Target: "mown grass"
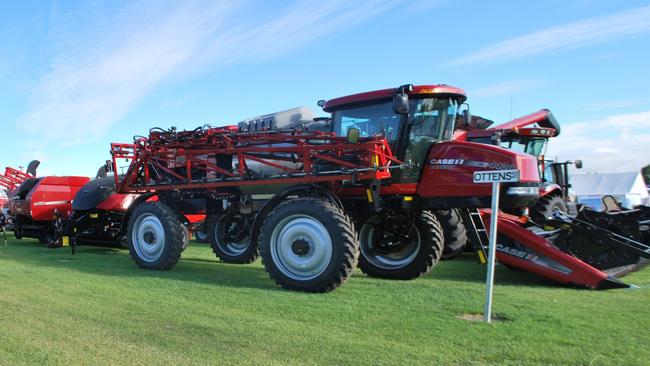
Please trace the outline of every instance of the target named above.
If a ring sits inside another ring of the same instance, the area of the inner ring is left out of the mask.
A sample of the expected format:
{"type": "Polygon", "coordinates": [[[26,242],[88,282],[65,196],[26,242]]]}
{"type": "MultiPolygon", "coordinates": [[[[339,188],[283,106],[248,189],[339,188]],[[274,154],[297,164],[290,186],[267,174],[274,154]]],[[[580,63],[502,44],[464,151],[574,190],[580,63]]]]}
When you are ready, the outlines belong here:
{"type": "Polygon", "coordinates": [[[66,248],[50,250],[30,240],[10,240],[7,247],[0,246],[0,364],[26,364],[297,364],[301,365],[320,364],[518,364],[647,365],[650,361],[650,268],[630,275],[624,280],[639,285],[640,289],[595,291],[555,287],[531,275],[497,267],[494,311],[508,319],[491,325],[458,319],[461,314],[481,313],[484,293],[484,269],[469,256],[440,264],[426,277],[411,282],[398,282],[370,279],[357,272],[341,289],[329,294],[307,294],[287,291],[276,288],[259,263],[243,266],[219,263],[206,245],[193,243],[174,270],[164,272],[139,270],[131,261],[126,251],[84,247],[73,257],[66,248]]]}

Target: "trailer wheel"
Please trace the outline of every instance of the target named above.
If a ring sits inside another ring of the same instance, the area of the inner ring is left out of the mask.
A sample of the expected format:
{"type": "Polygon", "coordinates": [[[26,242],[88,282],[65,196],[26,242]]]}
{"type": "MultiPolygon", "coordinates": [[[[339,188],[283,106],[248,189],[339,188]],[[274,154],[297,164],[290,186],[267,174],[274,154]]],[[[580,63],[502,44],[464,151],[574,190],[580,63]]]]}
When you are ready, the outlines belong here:
{"type": "Polygon", "coordinates": [[[444,247],[441,259],[444,260],[451,259],[461,254],[467,245],[468,241],[467,232],[466,228],[456,209],[437,210],[435,215],[438,220],[443,231],[444,241],[444,247]]]}
{"type": "Polygon", "coordinates": [[[135,207],[129,219],[127,234],[127,242],[131,257],[140,268],[158,270],[170,270],[178,261],[182,252],[183,240],[183,235],[177,213],[161,202],[144,202],[135,207]]]}
{"type": "Polygon", "coordinates": [[[368,276],[388,279],[407,280],[416,278],[428,273],[439,260],[443,250],[444,242],[442,230],[436,217],[429,211],[420,211],[412,220],[402,215],[380,215],[370,218],[362,227],[359,234],[361,254],[359,261],[359,268],[368,276]]]}
{"type": "Polygon", "coordinates": [[[552,217],[554,213],[560,211],[566,213],[568,211],[566,203],[562,197],[558,194],[554,194],[546,197],[541,197],[534,205],[530,210],[530,216],[534,219],[543,220],[547,218],[552,217]]]}
{"type": "Polygon", "coordinates": [[[213,251],[220,260],[226,263],[243,264],[247,264],[251,263],[257,259],[259,252],[256,243],[251,243],[251,226],[248,217],[238,214],[225,214],[210,221],[209,226],[209,239],[213,251]]]}
{"type": "Polygon", "coordinates": [[[263,263],[271,278],[280,286],[287,289],[309,292],[329,292],[343,284],[351,274],[358,256],[358,243],[353,225],[348,217],[341,209],[326,201],[314,198],[294,198],[281,203],[270,212],[262,225],[260,237],[260,251],[263,263]]]}

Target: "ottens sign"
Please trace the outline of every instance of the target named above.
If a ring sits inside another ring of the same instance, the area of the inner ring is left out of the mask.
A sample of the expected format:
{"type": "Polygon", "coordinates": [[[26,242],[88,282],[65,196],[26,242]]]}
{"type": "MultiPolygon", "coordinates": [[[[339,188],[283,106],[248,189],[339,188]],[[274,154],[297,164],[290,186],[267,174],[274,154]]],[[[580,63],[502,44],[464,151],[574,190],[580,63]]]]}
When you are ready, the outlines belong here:
{"type": "Polygon", "coordinates": [[[498,223],[500,184],[502,182],[519,182],[519,170],[498,170],[496,171],[484,171],[473,173],[473,183],[492,183],[492,197],[490,216],[489,243],[486,282],[486,298],[483,317],[486,322],[491,322],[492,318],[492,301],[494,277],[494,272],[496,252],[498,223]]]}
{"type": "Polygon", "coordinates": [[[508,182],[519,182],[519,170],[500,170],[498,171],[485,171],[475,172],[473,175],[473,183],[485,183],[508,182]]]}

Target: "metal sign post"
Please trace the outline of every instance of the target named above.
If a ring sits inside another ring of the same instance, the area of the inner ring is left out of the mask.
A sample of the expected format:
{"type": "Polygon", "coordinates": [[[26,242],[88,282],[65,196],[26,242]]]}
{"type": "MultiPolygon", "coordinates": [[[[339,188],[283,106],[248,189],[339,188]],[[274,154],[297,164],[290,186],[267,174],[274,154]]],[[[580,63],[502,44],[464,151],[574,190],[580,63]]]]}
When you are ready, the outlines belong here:
{"type": "Polygon", "coordinates": [[[491,322],[493,285],[494,279],[494,273],[496,250],[497,227],[499,207],[500,185],[501,182],[515,182],[519,181],[519,170],[502,170],[500,171],[487,171],[475,172],[473,176],[473,182],[478,184],[483,183],[492,183],[492,196],[490,222],[489,237],[489,245],[486,282],[486,296],[483,320],[489,323],[491,322]]]}

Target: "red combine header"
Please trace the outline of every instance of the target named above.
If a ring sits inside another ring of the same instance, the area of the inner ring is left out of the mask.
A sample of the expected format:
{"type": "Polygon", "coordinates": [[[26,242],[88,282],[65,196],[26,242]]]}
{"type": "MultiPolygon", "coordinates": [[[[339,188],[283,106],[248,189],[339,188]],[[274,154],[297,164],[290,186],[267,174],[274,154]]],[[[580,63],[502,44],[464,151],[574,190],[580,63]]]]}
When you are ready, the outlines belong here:
{"type": "MultiPolygon", "coordinates": [[[[540,199],[530,207],[530,218],[523,219],[499,212],[499,229],[496,260],[510,267],[534,273],[562,284],[579,285],[597,289],[617,288],[629,286],[616,279],[650,263],[650,230],[648,224],[650,217],[650,209],[643,207],[628,210],[620,208],[614,212],[596,212],[584,207],[578,212],[568,199],[568,180],[567,165],[574,162],[559,163],[546,161],[543,156],[548,140],[560,134],[560,126],[549,110],[544,109],[535,113],[489,128],[489,123],[482,123],[480,128],[457,131],[455,139],[499,146],[533,155],[538,158],[539,167],[543,181],[539,188],[540,199]]],[[[488,239],[471,234],[473,249],[481,251],[488,239]]],[[[477,224],[483,229],[483,222],[489,222],[490,211],[481,210],[482,221],[477,224]]],[[[575,161],[576,166],[581,168],[581,162],[575,161]]],[[[452,241],[450,245],[461,245],[452,241]]]]}

